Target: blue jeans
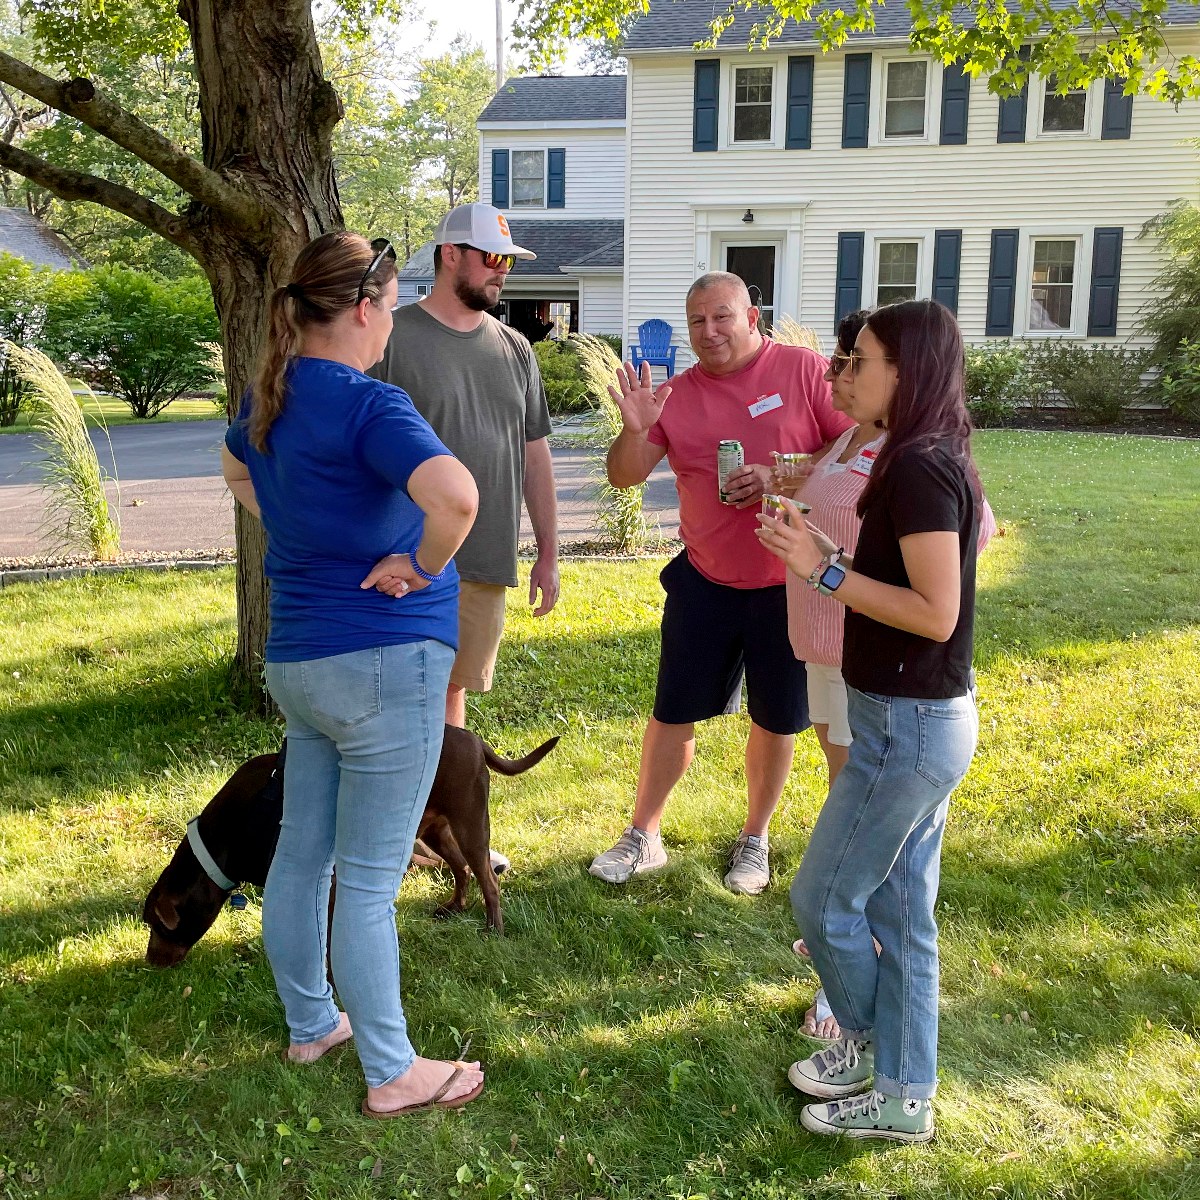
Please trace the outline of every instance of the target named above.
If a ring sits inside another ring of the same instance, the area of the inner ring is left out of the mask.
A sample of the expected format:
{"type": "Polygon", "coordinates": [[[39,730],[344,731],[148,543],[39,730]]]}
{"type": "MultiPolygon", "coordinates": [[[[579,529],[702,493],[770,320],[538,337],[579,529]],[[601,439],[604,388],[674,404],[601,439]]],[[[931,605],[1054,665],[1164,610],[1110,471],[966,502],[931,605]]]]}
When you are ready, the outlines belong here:
{"type": "Polygon", "coordinates": [[[874,695],[848,688],[849,720],[853,736],[848,762],[833,784],[790,890],[794,914],[843,1035],[873,1039],[876,1090],[895,1097],[930,1098],[936,1091],[939,965],[934,907],[939,883],[941,847],[950,794],[966,774],[977,742],[978,720],[973,696],[928,700],[874,695]],[[871,935],[883,948],[877,957],[871,935]]]}
{"type": "Polygon", "coordinates": [[[337,886],[332,928],[332,971],[352,1025],[367,1084],[378,1087],[409,1070],[415,1058],[400,999],[400,967],[394,903],[438,765],[444,730],[445,698],[454,651],[438,641],[426,640],[299,662],[266,664],[267,687],[287,719],[288,748],[281,833],[263,896],[263,940],[294,1043],[308,1043],[325,1037],[338,1026],[339,1015],[326,974],[327,918],[331,871],[336,866],[337,886]]]}

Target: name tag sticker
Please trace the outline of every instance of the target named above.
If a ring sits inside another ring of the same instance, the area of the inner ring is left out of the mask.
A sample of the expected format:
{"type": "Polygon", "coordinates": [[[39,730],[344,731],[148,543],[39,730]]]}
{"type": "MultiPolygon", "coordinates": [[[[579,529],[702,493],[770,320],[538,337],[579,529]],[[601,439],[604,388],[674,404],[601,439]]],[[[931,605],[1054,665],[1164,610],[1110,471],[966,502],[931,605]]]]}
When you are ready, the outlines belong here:
{"type": "Polygon", "coordinates": [[[783,401],[779,392],[774,394],[760,397],[748,406],[748,410],[752,418],[756,418],[766,413],[782,407],[783,401]]]}
{"type": "Polygon", "coordinates": [[[874,449],[863,449],[852,461],[849,466],[849,470],[853,473],[866,477],[870,477],[878,451],[874,449]]]}

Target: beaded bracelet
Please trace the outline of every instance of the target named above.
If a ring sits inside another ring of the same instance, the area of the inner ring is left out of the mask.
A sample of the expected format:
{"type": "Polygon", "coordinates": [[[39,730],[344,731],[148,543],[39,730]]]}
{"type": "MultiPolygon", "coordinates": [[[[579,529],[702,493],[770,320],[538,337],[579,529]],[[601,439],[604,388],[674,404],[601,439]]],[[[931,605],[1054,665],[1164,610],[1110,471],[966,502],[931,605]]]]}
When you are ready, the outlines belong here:
{"type": "Polygon", "coordinates": [[[417,559],[417,552],[416,549],[409,555],[414,572],[428,583],[435,583],[441,581],[445,575],[446,568],[436,574],[431,574],[425,571],[420,565],[417,559]]]}

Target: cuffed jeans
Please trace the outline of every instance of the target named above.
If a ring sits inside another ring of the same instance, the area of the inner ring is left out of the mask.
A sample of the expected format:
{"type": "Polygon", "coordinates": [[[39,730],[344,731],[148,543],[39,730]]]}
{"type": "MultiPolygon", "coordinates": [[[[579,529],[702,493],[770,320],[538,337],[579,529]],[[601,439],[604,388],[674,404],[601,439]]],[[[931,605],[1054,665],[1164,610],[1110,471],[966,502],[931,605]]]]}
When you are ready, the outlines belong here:
{"type": "Polygon", "coordinates": [[[263,939],[294,1044],[321,1040],[336,1028],[340,1018],[326,974],[327,918],[331,871],[336,866],[337,887],[332,926],[332,972],[351,1023],[367,1083],[377,1088],[409,1070],[415,1058],[400,999],[400,967],[395,915],[396,897],[438,765],[444,730],[445,698],[454,651],[439,641],[427,640],[298,662],[266,664],[267,687],[287,719],[288,748],[281,833],[263,897],[263,939]]]}
{"type": "Polygon", "coordinates": [[[794,914],[843,1035],[873,1040],[876,1090],[895,1097],[930,1098],[936,1092],[939,965],[934,907],[939,883],[941,847],[950,794],[966,774],[977,742],[978,718],[972,695],[936,700],[879,696],[848,688],[849,717],[853,738],[848,762],[834,781],[790,890],[794,914]],[[883,948],[877,957],[871,935],[883,948]]]}

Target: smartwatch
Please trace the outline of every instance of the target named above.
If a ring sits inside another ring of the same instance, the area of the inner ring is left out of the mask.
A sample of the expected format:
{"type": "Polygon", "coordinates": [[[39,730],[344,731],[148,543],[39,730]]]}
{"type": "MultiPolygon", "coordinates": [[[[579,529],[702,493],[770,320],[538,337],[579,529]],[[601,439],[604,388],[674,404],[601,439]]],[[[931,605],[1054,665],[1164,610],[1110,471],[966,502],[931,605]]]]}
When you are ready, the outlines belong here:
{"type": "Polygon", "coordinates": [[[847,575],[847,569],[835,561],[828,565],[818,578],[816,585],[816,589],[820,594],[828,596],[833,594],[842,583],[847,575]]]}

